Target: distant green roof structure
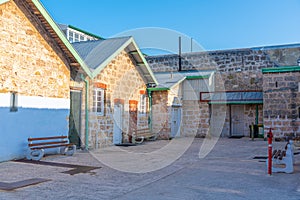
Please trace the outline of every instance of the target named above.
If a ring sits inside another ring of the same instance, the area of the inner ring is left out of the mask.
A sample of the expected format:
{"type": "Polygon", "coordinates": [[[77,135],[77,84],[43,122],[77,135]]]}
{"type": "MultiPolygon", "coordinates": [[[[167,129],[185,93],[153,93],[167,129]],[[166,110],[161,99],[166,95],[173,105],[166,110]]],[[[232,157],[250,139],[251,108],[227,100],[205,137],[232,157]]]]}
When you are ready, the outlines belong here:
{"type": "Polygon", "coordinates": [[[98,39],[104,40],[105,38],[102,37],[94,34],[86,31],[84,30],[71,25],[68,25],[69,28],[76,30],[90,36],[98,39]]]}
{"type": "Polygon", "coordinates": [[[299,72],[300,70],[300,66],[280,66],[282,67],[268,68],[264,68],[262,69],[262,73],[276,73],[291,72],[299,72]]]}

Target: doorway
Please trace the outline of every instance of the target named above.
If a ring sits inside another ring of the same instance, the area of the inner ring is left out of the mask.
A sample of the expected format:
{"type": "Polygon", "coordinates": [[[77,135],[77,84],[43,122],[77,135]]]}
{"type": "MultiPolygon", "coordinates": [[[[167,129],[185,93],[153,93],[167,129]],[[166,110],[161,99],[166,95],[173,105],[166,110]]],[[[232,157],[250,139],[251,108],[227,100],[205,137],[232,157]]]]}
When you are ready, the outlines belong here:
{"type": "Polygon", "coordinates": [[[122,131],[123,113],[123,105],[121,104],[115,104],[114,107],[113,120],[114,118],[113,133],[113,144],[121,144],[122,142],[122,131]]]}
{"type": "Polygon", "coordinates": [[[178,137],[180,136],[181,117],[181,107],[177,106],[173,106],[172,108],[171,117],[171,138],[178,137]]]}
{"type": "Polygon", "coordinates": [[[244,136],[244,105],[231,105],[230,108],[230,118],[231,130],[230,137],[240,137],[244,136]]]}
{"type": "Polygon", "coordinates": [[[70,143],[71,143],[75,144],[79,149],[81,146],[81,142],[80,138],[81,134],[81,115],[82,95],[82,91],[75,90],[70,92],[70,107],[69,126],[69,137],[70,143]]]}

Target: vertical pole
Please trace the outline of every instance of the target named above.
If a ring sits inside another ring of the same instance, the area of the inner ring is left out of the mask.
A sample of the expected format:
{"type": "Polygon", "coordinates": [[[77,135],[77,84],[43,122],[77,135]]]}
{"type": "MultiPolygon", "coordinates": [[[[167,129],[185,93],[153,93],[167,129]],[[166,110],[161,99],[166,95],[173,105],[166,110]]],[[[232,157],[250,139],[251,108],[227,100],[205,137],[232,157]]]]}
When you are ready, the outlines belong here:
{"type": "Polygon", "coordinates": [[[181,56],[181,37],[179,37],[179,50],[177,51],[179,51],[178,55],[179,53],[178,62],[179,67],[178,71],[181,71],[182,69],[181,56]]]}
{"type": "Polygon", "coordinates": [[[88,102],[89,96],[89,83],[88,79],[83,77],[83,75],[81,75],[81,79],[85,82],[85,91],[86,89],[85,94],[85,150],[88,150],[89,142],[89,109],[88,111],[89,105],[88,107],[89,100],[88,102]]]}
{"type": "Polygon", "coordinates": [[[256,124],[257,126],[258,124],[259,119],[258,121],[259,114],[258,103],[256,106],[256,120],[255,118],[256,122],[255,120],[256,124]]]}
{"type": "Polygon", "coordinates": [[[191,48],[191,52],[193,52],[193,38],[191,38],[191,45],[190,43],[191,48]]]}
{"type": "Polygon", "coordinates": [[[251,127],[251,138],[253,142],[254,139],[254,124],[252,122],[251,127]]]}
{"type": "Polygon", "coordinates": [[[147,89],[148,93],[149,103],[149,109],[148,124],[149,128],[152,133],[152,93],[150,89],[147,89]]]}
{"type": "Polygon", "coordinates": [[[268,175],[272,176],[270,175],[272,175],[272,141],[273,135],[270,127],[268,134],[268,175]]]}

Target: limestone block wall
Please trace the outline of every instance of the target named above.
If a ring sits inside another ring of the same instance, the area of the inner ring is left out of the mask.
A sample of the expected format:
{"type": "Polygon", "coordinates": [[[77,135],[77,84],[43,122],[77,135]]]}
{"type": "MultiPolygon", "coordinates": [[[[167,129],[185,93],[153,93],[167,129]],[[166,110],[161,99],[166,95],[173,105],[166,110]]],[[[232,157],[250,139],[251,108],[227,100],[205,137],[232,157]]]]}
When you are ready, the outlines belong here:
{"type": "MultiPolygon", "coordinates": [[[[215,70],[221,75],[220,77],[225,85],[220,88],[215,89],[236,90],[262,90],[262,74],[261,69],[277,66],[293,65],[297,65],[297,60],[300,56],[300,47],[296,46],[289,46],[285,47],[279,46],[278,47],[266,48],[238,49],[214,51],[187,53],[182,54],[182,70],[215,70]]],[[[178,60],[178,55],[173,54],[173,55],[147,56],[146,58],[150,66],[154,72],[174,71],[178,71],[179,67],[178,60]]]]}
{"type": "Polygon", "coordinates": [[[8,1],[10,2],[0,5],[0,58],[0,93],[7,93],[12,91],[16,92],[20,95],[31,96],[40,96],[45,97],[64,98],[69,99],[69,92],[70,72],[67,66],[39,32],[30,22],[13,1],[8,1]]]}
{"type": "Polygon", "coordinates": [[[268,131],[269,126],[273,128],[276,137],[282,137],[292,135],[299,135],[300,133],[299,125],[300,125],[299,113],[300,101],[299,85],[300,79],[300,72],[287,72],[285,73],[265,73],[263,78],[264,100],[264,117],[265,131],[268,131]]]}
{"type": "MultiPolygon", "coordinates": [[[[129,100],[133,100],[140,101],[140,90],[146,90],[145,84],[142,78],[128,54],[124,50],[104,68],[95,79],[89,80],[90,86],[89,97],[89,144],[90,148],[100,148],[112,144],[114,120],[113,116],[114,108],[114,103],[116,99],[123,104],[122,127],[123,133],[127,134],[129,126],[129,100]],[[106,86],[105,93],[105,109],[104,116],[98,115],[92,111],[93,95],[93,91],[97,84],[103,84],[106,86]]],[[[141,126],[148,125],[148,112],[144,115],[138,115],[138,127],[141,126]]],[[[84,130],[82,129],[82,134],[81,138],[84,139],[84,130]]],[[[84,114],[81,118],[84,119],[84,114]]]]}
{"type": "Polygon", "coordinates": [[[169,138],[169,137],[171,130],[170,122],[171,108],[169,104],[168,106],[168,91],[154,91],[156,92],[152,92],[152,130],[154,133],[158,133],[160,138],[169,138]]]}
{"type": "Polygon", "coordinates": [[[23,13],[19,6],[13,0],[0,5],[0,108],[0,114],[1,118],[6,120],[0,120],[0,134],[2,139],[0,142],[0,162],[13,159],[25,158],[28,137],[42,137],[58,135],[68,135],[68,120],[70,108],[70,74],[69,67],[62,54],[54,49],[55,44],[49,45],[50,39],[44,36],[44,32],[31,23],[31,16],[23,13]],[[15,103],[15,109],[11,109],[13,100],[15,103]],[[12,93],[16,93],[14,99],[12,93]]]}
{"type": "Polygon", "coordinates": [[[184,136],[195,136],[199,133],[200,134],[205,134],[207,133],[208,125],[208,120],[204,119],[205,117],[209,117],[208,110],[207,108],[206,110],[207,105],[204,104],[200,106],[199,101],[191,100],[183,100],[182,109],[182,116],[181,131],[181,135],[184,136]]]}

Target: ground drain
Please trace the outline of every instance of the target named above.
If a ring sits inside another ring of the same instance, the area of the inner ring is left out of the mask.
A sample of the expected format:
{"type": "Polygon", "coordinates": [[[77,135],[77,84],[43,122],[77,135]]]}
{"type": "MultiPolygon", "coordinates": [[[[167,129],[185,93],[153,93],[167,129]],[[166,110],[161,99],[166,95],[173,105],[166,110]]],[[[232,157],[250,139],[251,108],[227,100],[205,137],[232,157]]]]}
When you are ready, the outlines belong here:
{"type": "Polygon", "coordinates": [[[50,181],[50,179],[34,178],[35,179],[30,179],[14,182],[9,183],[5,182],[0,182],[0,190],[4,190],[9,191],[29,186],[34,185],[45,182],[50,181]]]}
{"type": "Polygon", "coordinates": [[[74,168],[72,169],[67,171],[61,172],[68,174],[73,175],[81,173],[91,173],[90,171],[101,168],[102,167],[98,167],[88,166],[78,165],[62,163],[58,163],[42,161],[35,161],[31,160],[21,159],[22,160],[17,160],[14,162],[20,162],[24,163],[35,164],[49,166],[61,167],[68,168],[74,168]]]}

